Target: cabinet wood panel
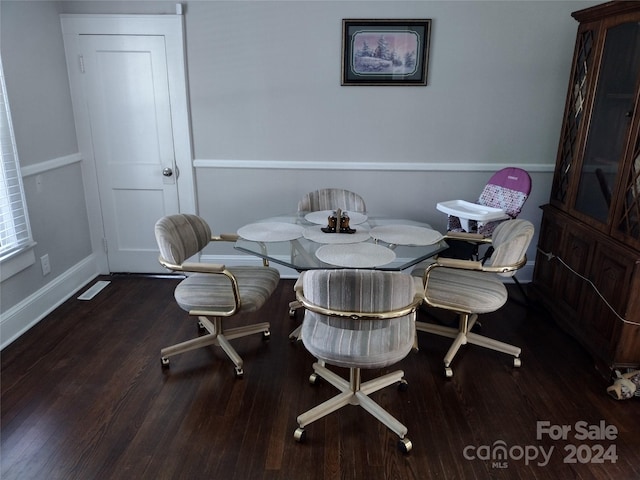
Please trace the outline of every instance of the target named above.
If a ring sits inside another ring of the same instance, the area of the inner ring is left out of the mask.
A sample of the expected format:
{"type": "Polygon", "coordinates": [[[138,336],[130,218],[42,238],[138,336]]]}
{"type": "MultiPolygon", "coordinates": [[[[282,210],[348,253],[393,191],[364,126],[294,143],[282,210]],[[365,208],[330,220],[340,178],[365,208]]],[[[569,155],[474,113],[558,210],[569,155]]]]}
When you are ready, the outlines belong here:
{"type": "Polygon", "coordinates": [[[550,311],[557,322],[586,347],[593,356],[597,367],[608,373],[617,368],[640,368],[640,61],[640,2],[611,2],[572,13],[579,23],[549,206],[544,206],[533,284],[535,294],[550,311]]]}

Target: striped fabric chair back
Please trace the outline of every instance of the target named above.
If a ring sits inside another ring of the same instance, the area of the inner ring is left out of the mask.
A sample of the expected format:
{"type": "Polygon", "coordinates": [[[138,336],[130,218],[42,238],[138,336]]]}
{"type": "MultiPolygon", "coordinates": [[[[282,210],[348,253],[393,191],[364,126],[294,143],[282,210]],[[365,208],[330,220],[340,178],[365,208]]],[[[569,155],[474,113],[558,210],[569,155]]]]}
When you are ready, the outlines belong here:
{"type": "MultiPolygon", "coordinates": [[[[378,368],[395,363],[408,354],[413,344],[415,332],[414,314],[385,319],[354,319],[347,317],[329,316],[307,310],[303,321],[302,338],[307,349],[316,357],[338,366],[365,368],[378,368]]],[[[315,305],[335,311],[361,313],[388,313],[411,305],[416,297],[415,281],[410,275],[400,272],[352,269],[312,270],[304,272],[301,285],[306,298],[315,305]]]]}
{"type": "Polygon", "coordinates": [[[176,265],[180,265],[189,258],[196,254],[208,244],[211,238],[211,230],[208,224],[198,216],[189,214],[179,214],[162,217],[155,225],[155,235],[160,251],[161,257],[168,262],[176,265]]]}
{"type": "MultiPolygon", "coordinates": [[[[520,219],[503,221],[498,225],[493,233],[492,240],[492,246],[494,250],[488,261],[488,265],[494,267],[502,265],[511,265],[517,263],[524,257],[532,239],[534,234],[534,227],[532,223],[526,220],[520,219]]],[[[500,274],[498,275],[509,277],[514,275],[515,271],[500,274]]]]}
{"type": "Polygon", "coordinates": [[[344,210],[358,212],[362,213],[366,212],[366,206],[363,198],[359,195],[353,192],[347,190],[334,188],[327,188],[318,190],[305,194],[298,204],[298,212],[306,212],[341,209],[344,210]]]}

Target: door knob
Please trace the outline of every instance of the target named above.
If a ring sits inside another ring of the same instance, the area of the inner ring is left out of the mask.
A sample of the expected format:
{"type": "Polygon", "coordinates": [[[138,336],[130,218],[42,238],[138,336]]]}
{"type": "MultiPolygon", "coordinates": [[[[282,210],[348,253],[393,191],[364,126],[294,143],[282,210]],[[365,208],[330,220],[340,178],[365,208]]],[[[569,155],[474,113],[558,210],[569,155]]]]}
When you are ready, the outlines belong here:
{"type": "Polygon", "coordinates": [[[167,177],[168,177],[172,176],[173,172],[171,168],[167,167],[162,170],[162,174],[167,177]]]}

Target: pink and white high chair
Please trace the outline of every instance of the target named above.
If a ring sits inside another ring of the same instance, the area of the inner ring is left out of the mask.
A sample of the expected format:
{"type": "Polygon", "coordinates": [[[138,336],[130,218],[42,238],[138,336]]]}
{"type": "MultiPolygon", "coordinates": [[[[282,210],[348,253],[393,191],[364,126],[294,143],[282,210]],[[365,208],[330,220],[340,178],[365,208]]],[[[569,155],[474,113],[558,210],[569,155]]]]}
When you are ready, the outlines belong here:
{"type": "Polygon", "coordinates": [[[489,238],[496,226],[502,221],[516,218],[522,210],[523,206],[531,191],[531,178],[525,170],[513,167],[509,167],[498,171],[489,179],[476,203],[472,203],[460,200],[437,203],[437,209],[448,214],[448,232],[460,232],[477,233],[489,238]]]}

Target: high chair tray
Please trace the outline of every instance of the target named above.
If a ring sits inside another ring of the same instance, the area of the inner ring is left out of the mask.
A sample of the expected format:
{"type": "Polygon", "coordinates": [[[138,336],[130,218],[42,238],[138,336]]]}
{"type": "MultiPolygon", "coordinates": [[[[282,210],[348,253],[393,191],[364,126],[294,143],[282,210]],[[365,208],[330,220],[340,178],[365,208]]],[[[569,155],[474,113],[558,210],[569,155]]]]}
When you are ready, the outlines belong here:
{"type": "Polygon", "coordinates": [[[505,211],[501,209],[477,204],[461,200],[451,200],[449,201],[437,203],[437,209],[444,213],[466,219],[474,220],[482,222],[487,222],[509,218],[505,211]]]}

